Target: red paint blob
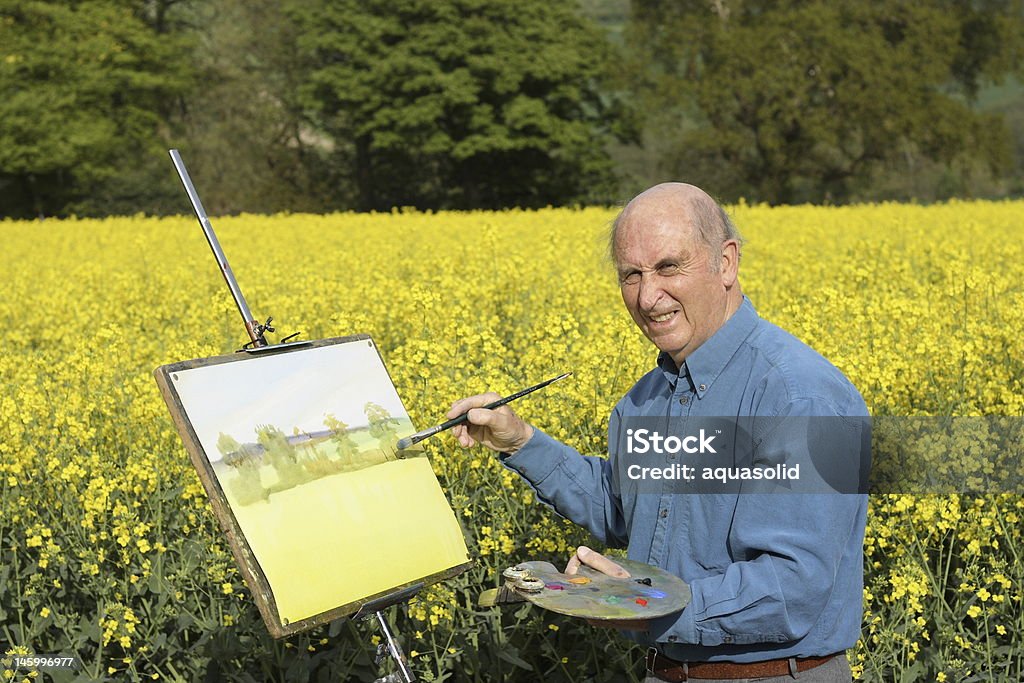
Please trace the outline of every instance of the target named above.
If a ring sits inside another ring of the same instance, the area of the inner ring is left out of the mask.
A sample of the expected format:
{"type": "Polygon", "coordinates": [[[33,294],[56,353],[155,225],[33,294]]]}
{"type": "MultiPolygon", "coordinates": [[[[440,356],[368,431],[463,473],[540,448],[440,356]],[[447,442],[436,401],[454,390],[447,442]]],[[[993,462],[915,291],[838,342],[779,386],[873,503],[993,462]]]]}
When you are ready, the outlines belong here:
{"type": "Polygon", "coordinates": [[[646,599],[640,598],[638,598],[634,601],[641,606],[647,606],[648,602],[646,599]]]}

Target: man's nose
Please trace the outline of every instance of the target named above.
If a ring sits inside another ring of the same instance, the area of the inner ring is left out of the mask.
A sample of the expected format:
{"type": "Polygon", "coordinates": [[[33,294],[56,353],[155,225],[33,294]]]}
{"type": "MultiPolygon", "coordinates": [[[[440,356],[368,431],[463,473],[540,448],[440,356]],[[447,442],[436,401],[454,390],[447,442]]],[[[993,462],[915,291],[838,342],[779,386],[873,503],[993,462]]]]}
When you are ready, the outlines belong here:
{"type": "Polygon", "coordinates": [[[657,285],[655,277],[651,274],[646,273],[642,275],[638,288],[638,303],[641,309],[645,311],[649,311],[656,305],[662,294],[661,288],[657,285]]]}

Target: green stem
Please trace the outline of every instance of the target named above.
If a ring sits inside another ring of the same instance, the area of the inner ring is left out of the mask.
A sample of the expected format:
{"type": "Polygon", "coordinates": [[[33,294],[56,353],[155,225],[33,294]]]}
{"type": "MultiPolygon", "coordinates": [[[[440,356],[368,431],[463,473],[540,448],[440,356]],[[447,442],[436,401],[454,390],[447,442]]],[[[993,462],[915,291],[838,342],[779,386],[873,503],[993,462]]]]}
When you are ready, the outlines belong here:
{"type": "Polygon", "coordinates": [[[989,673],[989,681],[995,681],[992,677],[993,668],[992,661],[992,647],[990,630],[989,625],[989,618],[988,611],[986,608],[984,612],[985,642],[985,653],[987,669],[989,673]]]}
{"type": "Polygon", "coordinates": [[[1020,557],[1017,550],[1016,545],[1013,541],[1013,537],[1006,525],[1002,512],[1002,507],[998,503],[994,506],[996,519],[998,520],[1002,533],[1002,537],[1008,546],[1014,559],[1014,566],[1018,568],[1022,566],[1020,557]]]}
{"type": "Polygon", "coordinates": [[[99,627],[99,635],[93,669],[93,678],[97,681],[100,677],[102,666],[102,654],[104,646],[103,639],[103,622],[106,615],[105,606],[101,604],[98,610],[97,618],[99,627]]]}
{"type": "Polygon", "coordinates": [[[873,671],[879,674],[884,670],[879,665],[878,659],[875,656],[874,649],[871,643],[865,641],[864,652],[866,653],[867,657],[871,664],[872,671],[873,671]]]}
{"type": "Polygon", "coordinates": [[[909,511],[905,511],[904,514],[906,524],[910,527],[913,534],[914,543],[919,558],[937,599],[938,605],[952,616],[952,610],[948,605],[944,597],[944,592],[937,579],[930,567],[927,548],[920,538],[917,528],[909,511]]]}
{"type": "MultiPolygon", "coordinates": [[[[957,502],[958,510],[956,518],[956,522],[953,528],[950,532],[949,552],[946,556],[945,568],[943,574],[943,586],[949,586],[949,577],[953,561],[955,554],[953,550],[955,544],[957,532],[959,528],[962,518],[962,503],[958,497],[957,502]]],[[[946,549],[945,543],[942,544],[942,550],[946,549]]]]}

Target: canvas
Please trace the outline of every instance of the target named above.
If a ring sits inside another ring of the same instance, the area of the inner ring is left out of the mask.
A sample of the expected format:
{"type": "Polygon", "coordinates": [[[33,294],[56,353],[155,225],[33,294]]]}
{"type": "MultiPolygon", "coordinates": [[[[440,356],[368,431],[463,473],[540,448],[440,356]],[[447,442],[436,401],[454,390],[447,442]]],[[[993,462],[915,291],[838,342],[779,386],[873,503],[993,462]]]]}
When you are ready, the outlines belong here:
{"type": "Polygon", "coordinates": [[[365,602],[417,583],[425,585],[457,574],[469,565],[462,531],[421,448],[398,451],[396,441],[416,432],[373,341],[364,335],[319,341],[274,353],[238,354],[161,366],[154,374],[271,634],[286,635],[353,613],[365,602]]]}

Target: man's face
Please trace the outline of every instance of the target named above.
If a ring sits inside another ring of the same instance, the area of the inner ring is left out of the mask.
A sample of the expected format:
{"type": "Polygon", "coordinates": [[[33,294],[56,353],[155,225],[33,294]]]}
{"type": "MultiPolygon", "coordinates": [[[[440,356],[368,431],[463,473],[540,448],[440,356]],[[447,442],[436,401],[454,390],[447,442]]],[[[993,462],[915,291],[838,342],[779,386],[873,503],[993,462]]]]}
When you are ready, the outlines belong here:
{"type": "Polygon", "coordinates": [[[668,353],[680,368],[684,359],[717,331],[730,315],[727,285],[733,281],[735,274],[722,259],[720,249],[710,250],[696,235],[685,212],[676,207],[650,207],[627,210],[620,221],[614,246],[621,293],[627,309],[636,324],[658,349],[668,353]],[[710,258],[714,258],[720,272],[712,272],[710,258]]]}

